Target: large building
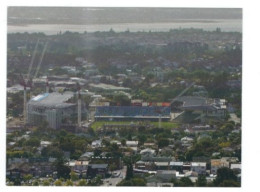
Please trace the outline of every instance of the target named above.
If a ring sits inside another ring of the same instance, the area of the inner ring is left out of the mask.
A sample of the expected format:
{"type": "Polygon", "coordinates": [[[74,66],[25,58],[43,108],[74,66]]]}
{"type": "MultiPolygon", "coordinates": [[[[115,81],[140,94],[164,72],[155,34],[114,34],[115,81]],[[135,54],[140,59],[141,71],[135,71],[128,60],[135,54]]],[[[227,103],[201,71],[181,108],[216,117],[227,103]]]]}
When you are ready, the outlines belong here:
{"type": "Polygon", "coordinates": [[[71,118],[72,118],[76,119],[77,115],[77,104],[72,102],[68,102],[69,100],[73,98],[74,94],[73,92],[68,92],[60,93],[54,92],[52,93],[47,93],[41,94],[31,99],[27,104],[27,123],[31,125],[38,125],[42,122],[44,121],[48,122],[49,126],[50,127],[56,129],[60,128],[60,126],[64,123],[71,122],[71,118]]]}

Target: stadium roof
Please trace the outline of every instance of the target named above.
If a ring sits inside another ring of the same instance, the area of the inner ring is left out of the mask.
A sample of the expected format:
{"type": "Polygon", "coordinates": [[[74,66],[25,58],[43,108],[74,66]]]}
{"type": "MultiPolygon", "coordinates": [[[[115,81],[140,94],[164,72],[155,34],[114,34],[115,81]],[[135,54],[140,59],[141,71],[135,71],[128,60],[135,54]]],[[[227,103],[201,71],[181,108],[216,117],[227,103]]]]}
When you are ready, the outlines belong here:
{"type": "Polygon", "coordinates": [[[46,107],[51,107],[60,108],[67,107],[75,105],[75,104],[70,103],[66,103],[68,100],[74,96],[74,93],[72,92],[65,92],[61,94],[61,93],[54,92],[52,93],[47,93],[41,94],[31,99],[28,103],[30,105],[46,107]]]}
{"type": "Polygon", "coordinates": [[[118,87],[113,85],[101,83],[97,84],[91,84],[93,83],[89,84],[89,86],[94,88],[106,91],[117,91],[121,90],[125,91],[130,90],[130,88],[124,87],[118,87]]]}

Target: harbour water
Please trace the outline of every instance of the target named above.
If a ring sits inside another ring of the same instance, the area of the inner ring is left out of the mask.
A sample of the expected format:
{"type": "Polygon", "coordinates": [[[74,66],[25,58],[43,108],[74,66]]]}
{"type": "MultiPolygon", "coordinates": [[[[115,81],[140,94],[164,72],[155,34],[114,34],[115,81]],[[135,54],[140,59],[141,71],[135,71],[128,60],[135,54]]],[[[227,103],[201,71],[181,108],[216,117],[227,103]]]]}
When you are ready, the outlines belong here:
{"type": "Polygon", "coordinates": [[[202,20],[182,21],[159,23],[123,23],[101,24],[93,24],[79,25],[67,24],[69,25],[63,24],[43,24],[21,25],[8,25],[7,27],[8,33],[14,33],[19,32],[21,33],[26,32],[31,33],[38,32],[42,32],[48,35],[52,35],[61,32],[69,31],[74,32],[85,32],[108,31],[112,29],[116,32],[123,32],[127,30],[131,32],[136,32],[141,31],[150,32],[148,31],[156,32],[161,31],[163,32],[171,30],[169,29],[190,28],[197,28],[202,29],[208,31],[213,31],[217,28],[221,28],[221,31],[230,32],[242,32],[242,21],[239,19],[233,19],[231,20],[224,19],[220,20],[207,20],[209,21],[202,20]]]}

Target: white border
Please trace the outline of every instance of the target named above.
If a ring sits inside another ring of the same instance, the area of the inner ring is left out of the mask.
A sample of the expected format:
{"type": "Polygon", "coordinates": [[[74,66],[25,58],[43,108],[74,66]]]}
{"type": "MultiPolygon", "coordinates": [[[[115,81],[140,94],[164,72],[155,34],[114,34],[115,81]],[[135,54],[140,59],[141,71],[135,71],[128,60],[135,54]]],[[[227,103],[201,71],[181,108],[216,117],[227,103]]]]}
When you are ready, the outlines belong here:
{"type": "Polygon", "coordinates": [[[132,190],[153,191],[157,190],[170,191],[174,190],[175,191],[209,191],[216,191],[220,190],[229,191],[243,191],[247,190],[258,191],[258,176],[259,168],[258,163],[260,151],[259,144],[259,115],[258,110],[260,109],[259,104],[259,87],[258,82],[260,82],[259,77],[260,73],[259,68],[259,37],[260,33],[259,28],[259,6],[255,3],[253,3],[258,1],[226,0],[211,1],[209,0],[177,0],[168,0],[153,1],[149,0],[137,1],[138,0],[131,1],[101,0],[90,1],[78,0],[62,0],[64,1],[57,0],[31,1],[19,0],[5,0],[1,2],[0,11],[0,20],[1,28],[0,43],[1,41],[0,57],[2,66],[2,70],[0,70],[1,86],[2,90],[1,101],[2,106],[1,115],[1,125],[2,131],[0,135],[0,145],[2,154],[0,168],[0,191],[12,191],[16,190],[23,191],[33,191],[37,190],[44,191],[49,190],[62,191],[66,190],[85,191],[113,191],[132,190]],[[71,188],[67,187],[52,188],[39,187],[41,188],[29,187],[5,187],[5,118],[6,94],[5,90],[6,84],[6,38],[7,30],[6,24],[7,6],[78,6],[101,7],[199,7],[232,8],[243,8],[243,94],[242,99],[243,103],[242,116],[243,117],[242,124],[242,150],[242,188],[223,189],[217,188],[184,188],[138,188],[105,188],[101,187],[97,188],[85,188],[75,187],[71,188]]]}

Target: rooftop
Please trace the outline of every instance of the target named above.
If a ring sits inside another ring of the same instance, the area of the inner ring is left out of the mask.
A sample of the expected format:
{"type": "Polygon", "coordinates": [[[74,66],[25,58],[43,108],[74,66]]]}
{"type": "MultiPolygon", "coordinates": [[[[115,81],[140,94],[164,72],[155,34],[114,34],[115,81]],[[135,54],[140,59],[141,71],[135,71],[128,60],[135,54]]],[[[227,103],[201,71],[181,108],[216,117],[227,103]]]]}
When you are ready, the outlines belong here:
{"type": "Polygon", "coordinates": [[[97,84],[89,84],[89,86],[95,88],[109,91],[113,91],[118,90],[116,91],[121,90],[130,90],[130,88],[124,87],[118,87],[113,85],[101,83],[97,84]]]}
{"type": "Polygon", "coordinates": [[[201,166],[206,167],[206,162],[193,162],[192,161],[191,166],[196,167],[197,166],[201,166]]]}
{"type": "Polygon", "coordinates": [[[30,105],[34,105],[46,107],[66,107],[76,105],[71,103],[66,103],[68,100],[74,96],[74,93],[72,92],[67,92],[61,93],[63,94],[56,92],[52,92],[54,93],[47,93],[41,94],[31,99],[28,103],[30,105]]]}

